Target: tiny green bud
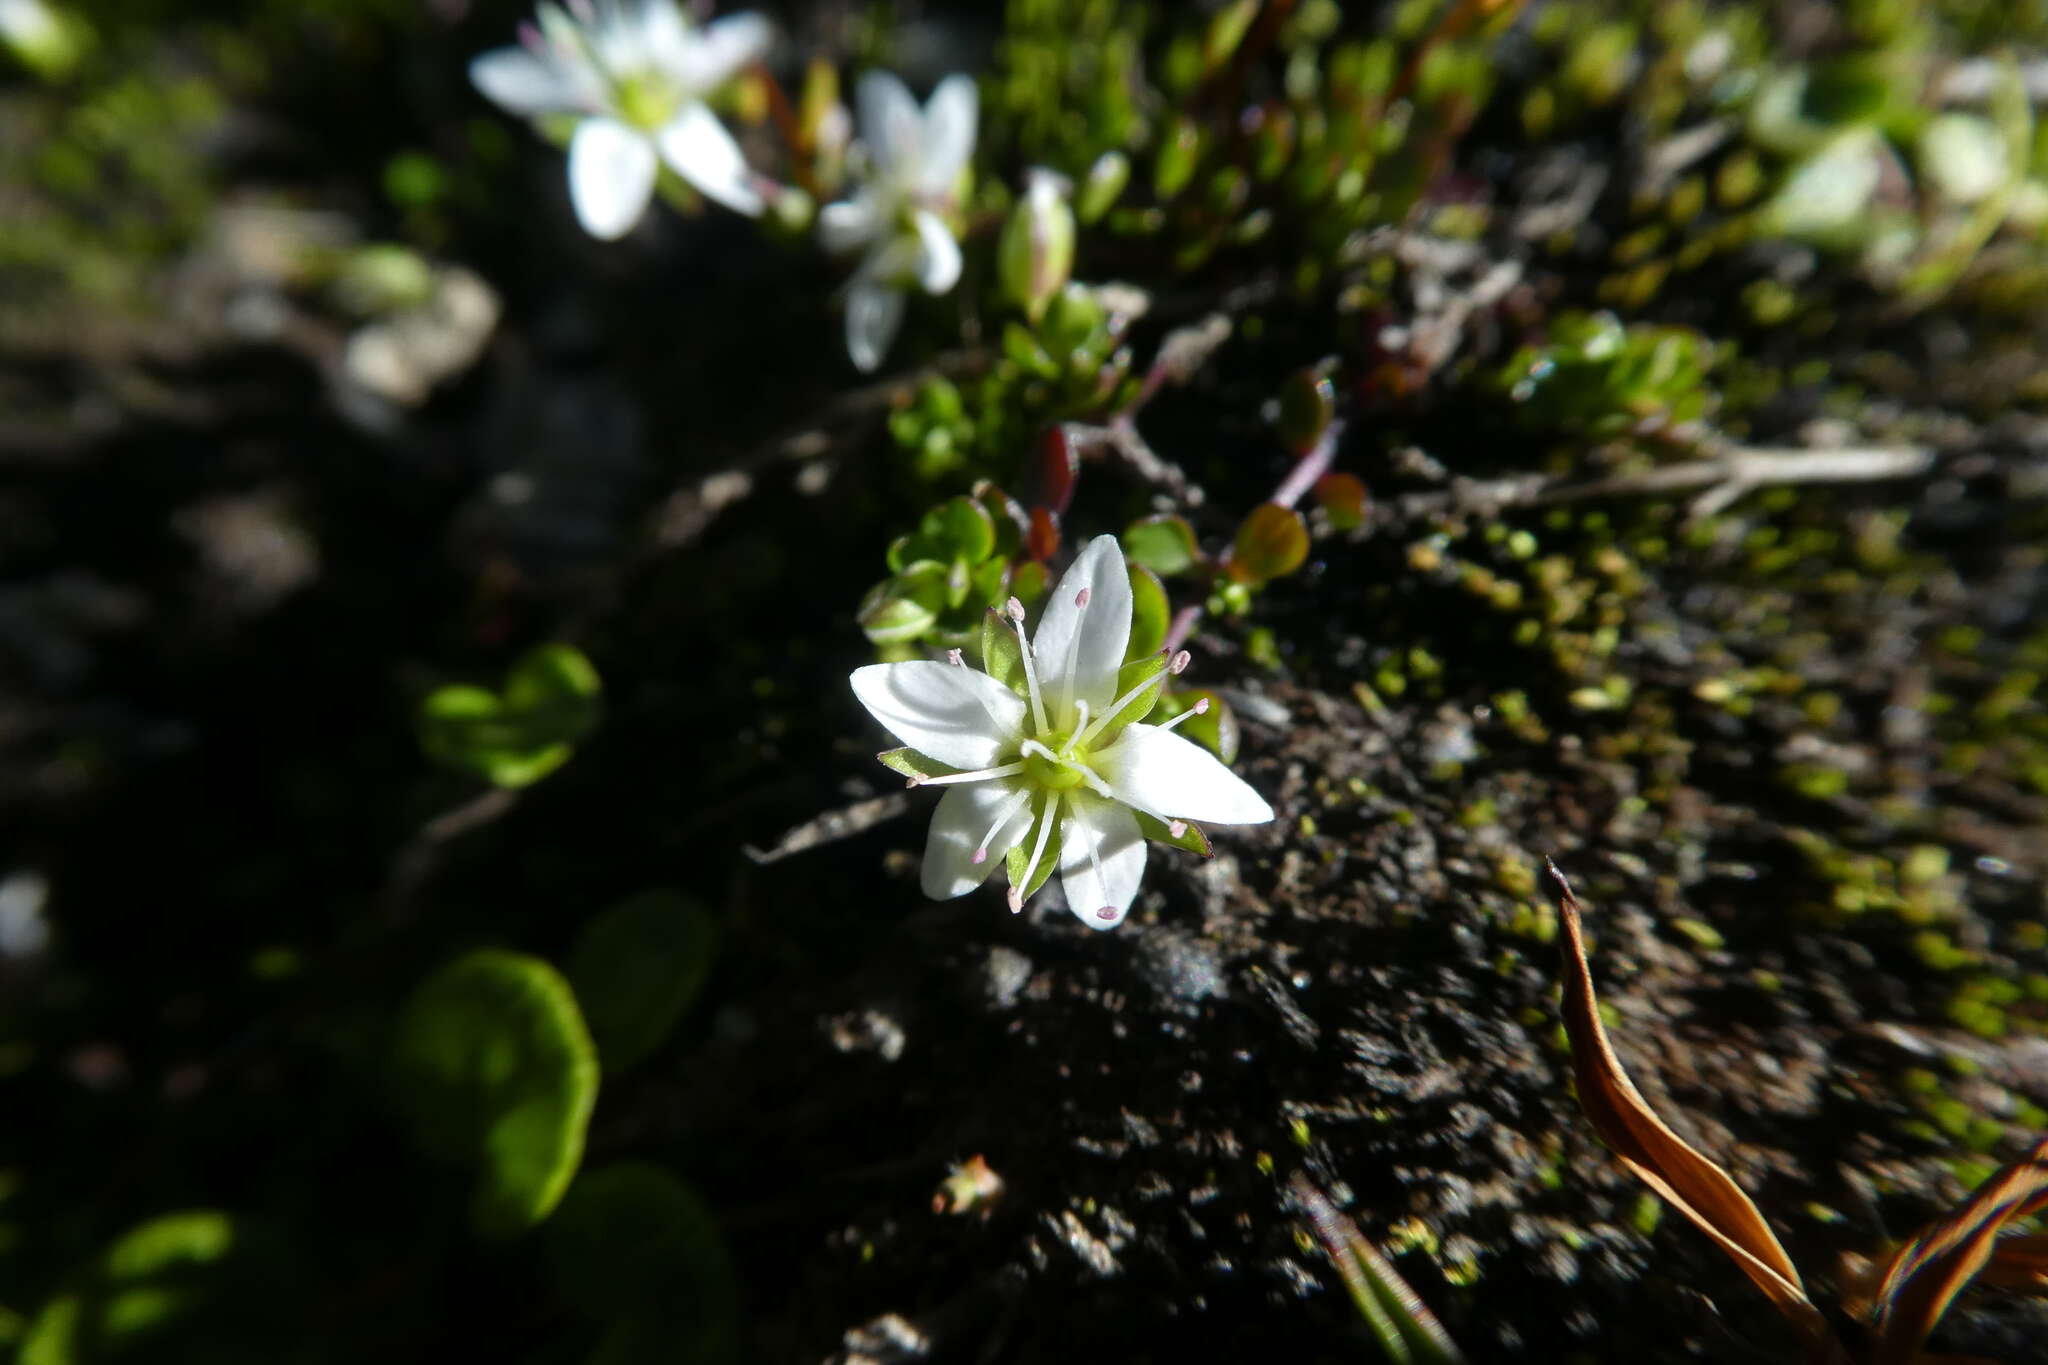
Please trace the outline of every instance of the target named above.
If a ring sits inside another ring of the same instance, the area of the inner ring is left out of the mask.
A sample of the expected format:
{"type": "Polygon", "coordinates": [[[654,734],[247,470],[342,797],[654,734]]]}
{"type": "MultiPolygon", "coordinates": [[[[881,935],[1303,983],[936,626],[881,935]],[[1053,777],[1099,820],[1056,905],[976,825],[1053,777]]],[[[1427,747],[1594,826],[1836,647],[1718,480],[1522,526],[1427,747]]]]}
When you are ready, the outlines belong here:
{"type": "Polygon", "coordinates": [[[1075,243],[1075,215],[1066,198],[1066,184],[1060,176],[1035,168],[1028,175],[1027,188],[1007,219],[998,247],[998,274],[1006,296],[1036,322],[1042,317],[1050,300],[1066,285],[1072,269],[1075,243]]]}
{"type": "Polygon", "coordinates": [[[1102,217],[1117,201],[1127,184],[1131,170],[1128,158],[1121,152],[1112,150],[1104,153],[1091,165],[1079,190],[1077,206],[1078,217],[1082,223],[1092,224],[1102,217]]]}

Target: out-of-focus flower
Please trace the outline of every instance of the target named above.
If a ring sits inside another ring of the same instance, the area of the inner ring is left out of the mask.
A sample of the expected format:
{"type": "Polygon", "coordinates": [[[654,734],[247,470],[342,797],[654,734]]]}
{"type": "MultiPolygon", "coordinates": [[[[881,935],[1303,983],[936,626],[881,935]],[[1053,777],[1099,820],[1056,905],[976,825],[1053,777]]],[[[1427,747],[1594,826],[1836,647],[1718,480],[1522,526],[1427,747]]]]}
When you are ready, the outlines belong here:
{"type": "Polygon", "coordinates": [[[978,95],[972,78],[957,74],[942,80],[921,111],[905,85],[890,72],[871,71],[862,76],[856,91],[857,119],[863,159],[855,167],[860,186],[851,198],[825,207],[818,221],[825,248],[836,253],[865,252],[847,293],[846,336],[850,357],[858,369],[871,372],[879,365],[900,325],[907,291],[913,284],[934,295],[950,291],[960,276],[962,260],[954,224],[976,134],[978,95]]]}
{"type": "Polygon", "coordinates": [[[1265,823],[1274,813],[1260,796],[1207,751],[1171,732],[1173,723],[1199,713],[1200,706],[1161,726],[1135,723],[1151,710],[1168,672],[1185,667],[1186,653],[1123,670],[1133,610],[1127,567],[1115,536],[1100,536],[1088,545],[1051,594],[1033,640],[1025,643],[1020,604],[1009,609],[1024,693],[962,662],[913,661],[866,666],[851,674],[851,686],[868,711],[911,749],[886,756],[916,784],[948,786],[932,822],[922,870],[922,889],[933,898],[955,898],[982,884],[998,861],[1008,861],[1013,911],[1057,866],[1071,911],[1091,928],[1113,928],[1123,920],[1139,887],[1146,860],[1147,819],[1159,838],[1184,837],[1190,820],[1235,824],[1265,823]]]}
{"type": "Polygon", "coordinates": [[[765,52],[772,36],[768,21],[752,13],[735,14],[693,29],[673,0],[571,0],[567,8],[545,2],[538,7],[538,24],[522,27],[522,44],[481,54],[471,63],[471,79],[482,93],[509,112],[530,117],[565,115],[578,118],[568,146],[571,197],[579,220],[592,235],[608,241],[625,235],[645,213],[662,161],[707,197],[749,216],[762,212],[762,194],[735,141],[704,100],[765,52]]]}

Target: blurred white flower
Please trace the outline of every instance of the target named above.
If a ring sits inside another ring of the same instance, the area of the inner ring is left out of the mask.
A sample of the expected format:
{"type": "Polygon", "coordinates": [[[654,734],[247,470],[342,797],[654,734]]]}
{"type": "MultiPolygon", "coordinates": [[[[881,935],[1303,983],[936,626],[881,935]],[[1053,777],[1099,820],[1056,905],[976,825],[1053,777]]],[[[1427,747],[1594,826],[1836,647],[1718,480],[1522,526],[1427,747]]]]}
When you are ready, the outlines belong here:
{"type": "Polygon", "coordinates": [[[522,45],[485,52],[471,63],[471,79],[481,92],[508,112],[528,116],[580,115],[569,144],[570,190],[579,221],[594,237],[619,239],[640,220],[652,196],[661,160],[707,197],[749,216],[761,213],[762,196],[736,142],[707,106],[704,99],[764,54],[773,35],[766,19],[752,13],[735,14],[693,29],[673,0],[569,0],[568,9],[548,2],[538,6],[538,26],[522,26],[522,45]]]}
{"type": "Polygon", "coordinates": [[[1016,911],[1056,865],[1070,910],[1092,928],[1113,928],[1123,920],[1139,887],[1146,861],[1146,818],[1157,837],[1182,837],[1190,820],[1246,825],[1274,818],[1268,803],[1206,750],[1169,731],[1193,709],[1165,725],[1133,723],[1149,711],[1167,672],[1185,667],[1185,653],[1135,670],[1135,685],[1119,690],[1133,612],[1128,572],[1116,537],[1103,535],[1089,544],[1051,593],[1034,638],[1024,643],[1021,605],[1011,604],[1026,694],[962,662],[913,661],[866,666],[851,674],[852,689],[871,714],[918,755],[912,785],[947,785],[932,822],[922,869],[922,889],[933,898],[959,897],[982,883],[1000,860],[1009,862],[1011,908],[1016,911]]]}
{"type": "Polygon", "coordinates": [[[861,183],[851,199],[825,206],[819,217],[820,236],[829,252],[865,252],[847,290],[846,339],[851,360],[863,372],[877,368],[900,326],[907,291],[913,284],[934,295],[949,291],[959,278],[963,258],[950,221],[957,214],[963,178],[973,151],[978,113],[977,89],[971,77],[956,74],[940,82],[922,111],[900,79],[884,71],[864,73],[856,90],[858,130],[864,158],[856,168],[861,183]]]}

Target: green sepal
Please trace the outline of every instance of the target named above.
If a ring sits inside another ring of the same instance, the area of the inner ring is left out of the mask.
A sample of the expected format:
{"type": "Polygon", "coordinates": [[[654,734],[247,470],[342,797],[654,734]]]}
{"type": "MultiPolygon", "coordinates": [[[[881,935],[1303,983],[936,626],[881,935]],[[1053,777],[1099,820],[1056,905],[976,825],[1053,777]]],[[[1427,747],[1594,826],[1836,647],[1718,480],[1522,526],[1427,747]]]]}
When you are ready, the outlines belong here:
{"type": "Polygon", "coordinates": [[[1207,712],[1190,718],[1179,727],[1184,736],[1210,749],[1226,764],[1234,762],[1240,743],[1240,728],[1234,713],[1219,693],[1207,688],[1169,694],[1164,698],[1161,718],[1163,722],[1193,708],[1204,697],[1211,703],[1207,712]]]}
{"type": "Polygon", "coordinates": [[[962,770],[941,763],[907,746],[880,752],[877,756],[878,760],[893,770],[909,778],[932,778],[956,774],[962,770]]]}
{"type": "MultiPolygon", "coordinates": [[[[1021,882],[1037,841],[1037,820],[1035,819],[1026,838],[1012,848],[1006,856],[1006,871],[1012,886],[1021,886],[1023,897],[1028,899],[1047,881],[1059,862],[1061,836],[1057,818],[1028,886],[1021,882]]],[[[1040,812],[1036,818],[1043,819],[1040,812]]]]}
{"type": "Polygon", "coordinates": [[[1142,811],[1134,811],[1142,835],[1148,839],[1192,852],[1204,858],[1212,857],[1213,851],[1209,839],[1199,826],[1190,821],[1182,821],[1183,831],[1178,837],[1172,833],[1170,824],[1142,811]]]}
{"type": "Polygon", "coordinates": [[[984,671],[1020,695],[1027,695],[1027,687],[1021,643],[1016,631],[1007,621],[999,608],[992,607],[984,614],[981,637],[981,654],[984,671]]]}
{"type": "Polygon", "coordinates": [[[1156,654],[1124,664],[1119,670],[1116,695],[1122,696],[1149,682],[1148,686],[1115,714],[1101,729],[1089,744],[1090,750],[1098,750],[1112,745],[1126,726],[1144,720],[1159,703],[1168,673],[1168,658],[1162,654],[1156,654]]]}

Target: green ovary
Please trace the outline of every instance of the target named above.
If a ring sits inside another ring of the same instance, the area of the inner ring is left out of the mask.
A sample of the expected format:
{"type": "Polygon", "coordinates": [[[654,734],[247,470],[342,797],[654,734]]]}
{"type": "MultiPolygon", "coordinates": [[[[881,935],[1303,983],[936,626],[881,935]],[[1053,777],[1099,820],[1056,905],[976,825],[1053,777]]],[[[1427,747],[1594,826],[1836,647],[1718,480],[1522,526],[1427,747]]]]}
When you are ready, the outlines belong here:
{"type": "Polygon", "coordinates": [[[669,82],[656,76],[642,74],[621,78],[615,88],[616,105],[622,120],[644,131],[652,132],[662,127],[674,116],[681,104],[678,93],[669,82]]]}

